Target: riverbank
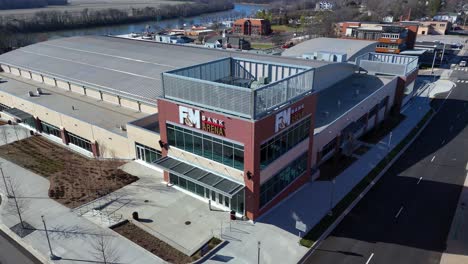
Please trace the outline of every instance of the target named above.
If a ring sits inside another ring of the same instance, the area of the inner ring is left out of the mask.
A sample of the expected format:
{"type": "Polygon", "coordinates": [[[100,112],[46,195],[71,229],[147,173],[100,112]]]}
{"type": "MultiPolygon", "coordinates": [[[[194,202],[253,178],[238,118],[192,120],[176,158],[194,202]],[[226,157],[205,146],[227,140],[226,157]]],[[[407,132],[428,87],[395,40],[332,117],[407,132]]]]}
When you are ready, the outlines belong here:
{"type": "Polygon", "coordinates": [[[93,27],[133,23],[155,20],[159,21],[161,20],[177,18],[186,18],[204,14],[212,13],[234,9],[234,4],[228,1],[211,0],[207,2],[197,0],[188,2],[176,1],[152,0],[156,3],[145,5],[117,5],[114,7],[110,5],[83,5],[86,6],[94,6],[94,8],[85,8],[81,9],[74,7],[74,11],[70,11],[70,7],[53,7],[41,9],[11,10],[0,11],[0,28],[8,32],[15,32],[28,33],[93,27]]]}

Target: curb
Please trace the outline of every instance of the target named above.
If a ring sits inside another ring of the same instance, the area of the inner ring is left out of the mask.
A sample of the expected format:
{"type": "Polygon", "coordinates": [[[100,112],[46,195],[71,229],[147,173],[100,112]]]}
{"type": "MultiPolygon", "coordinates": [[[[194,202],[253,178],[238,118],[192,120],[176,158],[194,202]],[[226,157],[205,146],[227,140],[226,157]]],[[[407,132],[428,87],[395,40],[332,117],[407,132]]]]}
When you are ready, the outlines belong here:
{"type": "Polygon", "coordinates": [[[320,245],[323,240],[337,227],[345,217],[360,201],[370,190],[380,179],[387,171],[400,157],[419,136],[424,130],[433,118],[438,112],[433,112],[430,117],[414,136],[401,150],[384,168],[377,176],[364,190],[345,210],[322,234],[317,241],[313,244],[309,250],[298,262],[298,264],[303,264],[308,257],[310,257],[320,245]]]}
{"type": "MultiPolygon", "coordinates": [[[[43,263],[50,264],[54,263],[48,259],[45,257],[37,250],[25,242],[17,235],[13,232],[7,226],[3,224],[3,223],[0,216],[0,230],[3,232],[14,241],[19,245],[22,247],[32,255],[38,260],[43,263]]],[[[0,193],[0,198],[2,202],[0,205],[0,212],[1,212],[4,206],[4,201],[7,201],[2,193],[0,193]]]]}

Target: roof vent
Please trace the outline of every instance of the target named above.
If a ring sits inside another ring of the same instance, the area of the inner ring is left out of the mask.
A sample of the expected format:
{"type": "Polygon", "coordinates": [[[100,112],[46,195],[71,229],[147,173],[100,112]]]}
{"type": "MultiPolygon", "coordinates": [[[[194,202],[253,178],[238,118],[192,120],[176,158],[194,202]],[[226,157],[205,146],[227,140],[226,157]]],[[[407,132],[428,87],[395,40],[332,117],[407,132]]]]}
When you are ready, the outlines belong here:
{"type": "Polygon", "coordinates": [[[34,92],[30,91],[28,93],[29,97],[35,97],[35,96],[34,92]]]}
{"type": "Polygon", "coordinates": [[[37,91],[37,95],[39,95],[39,96],[44,94],[42,89],[41,88],[37,88],[36,91],[37,91]]]}
{"type": "Polygon", "coordinates": [[[119,127],[121,131],[127,131],[126,126],[124,125],[120,125],[120,127],[119,127]]]}

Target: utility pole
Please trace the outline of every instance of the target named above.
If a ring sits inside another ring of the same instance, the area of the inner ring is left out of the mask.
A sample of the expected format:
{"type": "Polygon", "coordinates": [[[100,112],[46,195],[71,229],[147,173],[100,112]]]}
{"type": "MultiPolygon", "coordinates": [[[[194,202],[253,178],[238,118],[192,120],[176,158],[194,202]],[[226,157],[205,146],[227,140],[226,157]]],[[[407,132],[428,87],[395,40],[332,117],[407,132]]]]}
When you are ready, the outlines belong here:
{"type": "Polygon", "coordinates": [[[57,256],[53,254],[53,253],[49,237],[47,228],[43,214],[41,217],[44,227],[49,248],[50,252],[50,259],[53,260],[58,260],[61,258],[57,256]]]}

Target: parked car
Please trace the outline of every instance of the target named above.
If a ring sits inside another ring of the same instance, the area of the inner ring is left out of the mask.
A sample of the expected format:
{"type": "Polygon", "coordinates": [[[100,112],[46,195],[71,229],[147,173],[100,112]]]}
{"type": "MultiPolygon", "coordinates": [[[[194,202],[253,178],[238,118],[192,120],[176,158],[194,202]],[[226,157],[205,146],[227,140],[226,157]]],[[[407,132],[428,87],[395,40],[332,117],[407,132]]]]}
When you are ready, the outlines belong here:
{"type": "Polygon", "coordinates": [[[459,66],[462,67],[466,67],[467,63],[467,61],[462,60],[461,62],[460,60],[459,66]]]}

